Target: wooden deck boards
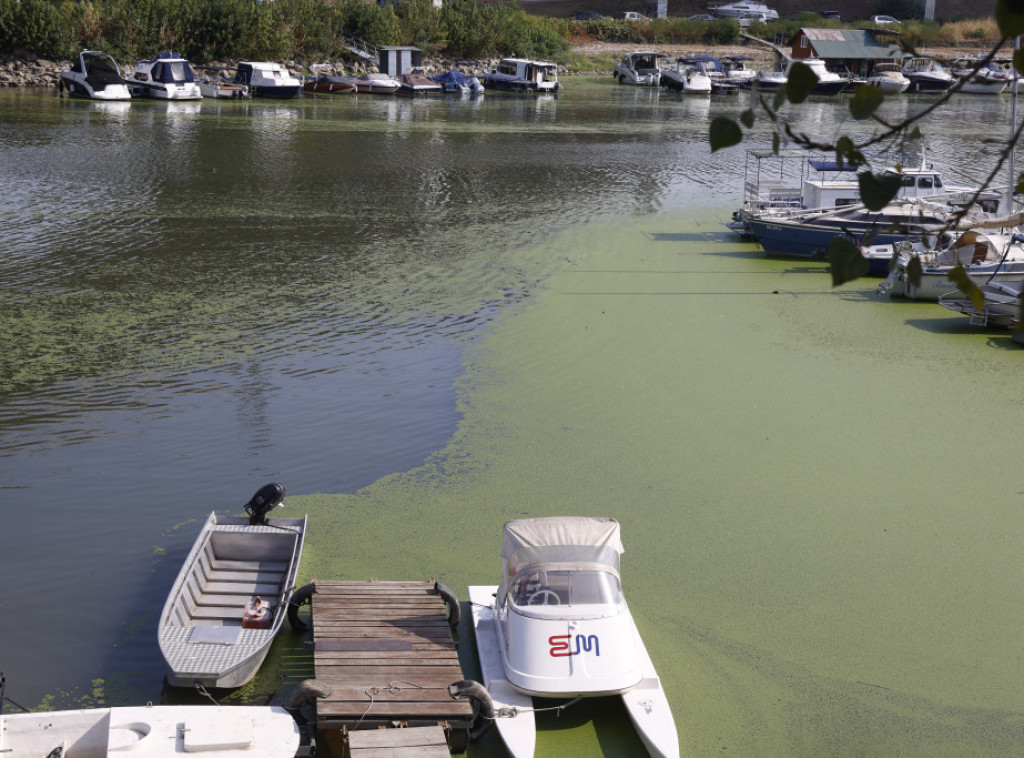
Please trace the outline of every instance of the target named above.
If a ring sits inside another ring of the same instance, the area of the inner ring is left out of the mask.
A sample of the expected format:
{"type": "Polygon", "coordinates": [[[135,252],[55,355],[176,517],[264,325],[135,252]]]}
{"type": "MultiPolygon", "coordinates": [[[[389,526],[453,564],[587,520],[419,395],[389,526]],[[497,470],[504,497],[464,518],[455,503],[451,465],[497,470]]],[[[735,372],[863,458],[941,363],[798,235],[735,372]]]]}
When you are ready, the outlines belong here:
{"type": "MultiPolygon", "coordinates": [[[[316,679],[331,688],[332,696],[317,700],[317,726],[321,729],[347,728],[350,734],[377,726],[401,724],[416,726],[445,724],[457,730],[472,727],[473,707],[467,700],[453,700],[447,690],[449,685],[464,678],[448,622],[444,600],[436,593],[432,582],[345,582],[317,582],[311,605],[316,679]]],[[[383,732],[412,732],[416,729],[387,730],[383,732]]],[[[429,755],[422,745],[417,755],[429,755]]]]}
{"type": "Polygon", "coordinates": [[[352,758],[448,758],[449,751],[443,730],[437,726],[388,730],[367,730],[349,733],[349,753],[352,758]]]}

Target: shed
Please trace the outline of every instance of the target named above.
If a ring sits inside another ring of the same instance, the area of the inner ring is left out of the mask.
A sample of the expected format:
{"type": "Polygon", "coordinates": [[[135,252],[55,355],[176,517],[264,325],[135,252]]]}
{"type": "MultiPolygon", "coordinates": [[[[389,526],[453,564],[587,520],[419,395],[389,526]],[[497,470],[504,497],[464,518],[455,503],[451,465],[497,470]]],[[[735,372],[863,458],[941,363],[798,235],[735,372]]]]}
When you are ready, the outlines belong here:
{"type": "Polygon", "coordinates": [[[397,78],[414,70],[422,67],[423,51],[419,48],[411,46],[380,46],[379,51],[379,71],[393,78],[397,78]]]}
{"type": "Polygon", "coordinates": [[[792,43],[792,56],[794,60],[817,58],[825,60],[830,69],[846,69],[862,75],[868,74],[874,62],[882,60],[890,61],[901,59],[907,55],[896,42],[897,33],[875,30],[835,29],[822,29],[802,28],[794,36],[792,43]]]}

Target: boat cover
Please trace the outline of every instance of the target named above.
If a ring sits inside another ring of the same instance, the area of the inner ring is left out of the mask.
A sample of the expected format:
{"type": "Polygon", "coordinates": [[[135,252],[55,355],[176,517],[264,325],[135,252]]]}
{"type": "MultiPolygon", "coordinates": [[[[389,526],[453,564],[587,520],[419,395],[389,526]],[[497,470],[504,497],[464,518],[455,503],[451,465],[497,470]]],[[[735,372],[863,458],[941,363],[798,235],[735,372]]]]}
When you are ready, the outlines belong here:
{"type": "Polygon", "coordinates": [[[549,569],[603,571],[619,577],[619,557],[624,551],[621,541],[619,523],[612,518],[580,517],[546,517],[510,521],[504,525],[502,552],[502,578],[497,597],[500,605],[518,576],[542,567],[549,569]]]}
{"type": "Polygon", "coordinates": [[[468,86],[472,78],[454,69],[442,74],[429,77],[431,81],[442,85],[453,84],[461,86],[468,86]]]}
{"type": "Polygon", "coordinates": [[[506,561],[517,550],[524,547],[562,546],[573,545],[613,548],[620,556],[624,551],[621,541],[619,523],[613,518],[581,517],[544,517],[540,518],[513,520],[505,524],[503,533],[502,558],[506,561]]]}

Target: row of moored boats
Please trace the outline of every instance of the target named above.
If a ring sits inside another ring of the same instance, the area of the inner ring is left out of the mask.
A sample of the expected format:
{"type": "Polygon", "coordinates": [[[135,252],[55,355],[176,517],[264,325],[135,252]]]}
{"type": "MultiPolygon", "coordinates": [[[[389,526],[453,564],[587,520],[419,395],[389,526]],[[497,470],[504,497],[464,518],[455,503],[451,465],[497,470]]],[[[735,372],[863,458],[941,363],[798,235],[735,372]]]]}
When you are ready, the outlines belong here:
{"type": "MultiPolygon", "coordinates": [[[[502,531],[500,584],[468,587],[483,684],[464,681],[480,714],[470,734],[477,735],[493,722],[512,757],[533,757],[537,734],[532,697],[570,701],[564,708],[584,697],[619,696],[650,756],[679,757],[679,744],[674,719],[659,679],[624,598],[620,577],[620,556],[623,551],[618,522],[608,517],[546,517],[509,521],[502,531]]],[[[157,633],[169,686],[199,689],[240,687],[255,677],[286,617],[295,630],[307,629],[298,608],[315,600],[316,584],[295,588],[308,519],[267,517],[284,499],[284,488],[273,482],[261,488],[245,506],[245,517],[208,516],[170,591],[159,620],[157,633]]],[[[310,679],[297,686],[283,706],[147,706],[4,714],[3,677],[0,673],[0,753],[11,758],[100,758],[127,750],[138,757],[190,753],[198,756],[287,758],[314,754],[317,742],[301,714],[303,706],[331,695],[330,688],[310,679]]],[[[444,587],[450,623],[458,624],[458,600],[444,587]]],[[[409,640],[429,648],[437,642],[428,623],[422,637],[409,640]]],[[[426,682],[402,682],[403,687],[423,687],[426,682]]],[[[449,744],[461,744],[451,734],[449,744]]]]}
{"type": "Polygon", "coordinates": [[[959,58],[947,68],[930,57],[911,57],[901,61],[883,61],[874,63],[868,76],[863,78],[830,70],[823,59],[790,60],[781,71],[760,71],[750,67],[751,59],[743,56],[716,57],[707,55],[673,58],[652,50],[638,50],[627,54],[614,66],[613,75],[621,84],[644,86],[661,86],[692,94],[730,93],[755,87],[763,91],[773,91],[787,83],[792,65],[800,63],[810,68],[818,80],[811,95],[834,95],[848,91],[858,84],[873,86],[888,94],[913,93],[943,93],[956,86],[960,92],[972,94],[998,94],[1024,88],[1024,80],[1018,76],[1009,61],[990,61],[982,65],[976,58],[959,58]]]}
{"type": "Polygon", "coordinates": [[[434,94],[451,93],[469,95],[479,95],[486,89],[531,92],[554,92],[560,90],[555,63],[516,58],[502,59],[490,72],[478,75],[467,75],[455,69],[430,77],[417,68],[393,77],[381,71],[356,75],[316,75],[298,78],[277,62],[239,62],[232,76],[197,76],[190,62],[175,52],[164,52],[151,59],[137,62],[133,71],[123,76],[113,57],[103,51],[81,51],[69,68],[61,71],[59,86],[73,96],[96,100],[119,101],[141,98],[172,100],[196,100],[204,98],[231,98],[260,97],[291,99],[304,94],[434,94]]]}
{"type": "Polygon", "coordinates": [[[883,209],[871,210],[862,201],[857,171],[830,156],[799,150],[748,149],[744,178],[743,203],[728,226],[743,237],[758,242],[767,254],[788,257],[825,259],[834,238],[843,237],[858,247],[866,262],[867,275],[884,278],[877,291],[919,300],[931,300],[969,316],[973,323],[1019,328],[1024,278],[1024,212],[1012,212],[1013,199],[1007,191],[946,182],[937,170],[920,159],[916,168],[901,155],[880,176],[899,183],[898,193],[883,209]],[[963,290],[971,288],[966,278],[984,294],[984,302],[963,290]]]}

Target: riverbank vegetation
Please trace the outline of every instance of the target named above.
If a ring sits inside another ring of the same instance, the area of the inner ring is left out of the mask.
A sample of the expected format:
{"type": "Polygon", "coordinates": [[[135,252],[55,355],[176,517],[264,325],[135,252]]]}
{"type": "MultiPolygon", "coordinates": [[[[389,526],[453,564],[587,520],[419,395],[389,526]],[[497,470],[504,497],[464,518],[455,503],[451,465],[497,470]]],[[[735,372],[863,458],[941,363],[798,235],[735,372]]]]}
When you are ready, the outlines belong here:
{"type": "MultiPolygon", "coordinates": [[[[364,0],[276,0],[272,2],[233,0],[0,0],[0,53],[31,54],[54,60],[70,59],[81,49],[103,49],[122,61],[148,57],[160,51],[173,50],[196,62],[231,59],[284,60],[335,60],[346,56],[346,39],[355,37],[375,45],[399,44],[420,46],[430,56],[472,60],[509,55],[556,60],[571,67],[587,65],[570,51],[582,43],[730,45],[741,40],[741,29],[734,19],[703,21],[671,17],[638,22],[607,18],[584,21],[531,15],[517,4],[485,4],[472,0],[446,0],[441,8],[435,8],[430,0],[408,0],[382,5],[364,0]]],[[[901,27],[903,41],[914,47],[939,47],[975,43],[981,46],[999,39],[994,19],[943,23],[909,20],[901,27]]],[[[755,23],[745,32],[764,39],[787,40],[801,27],[867,27],[866,23],[839,24],[809,13],[767,24],[755,23]]]]}

